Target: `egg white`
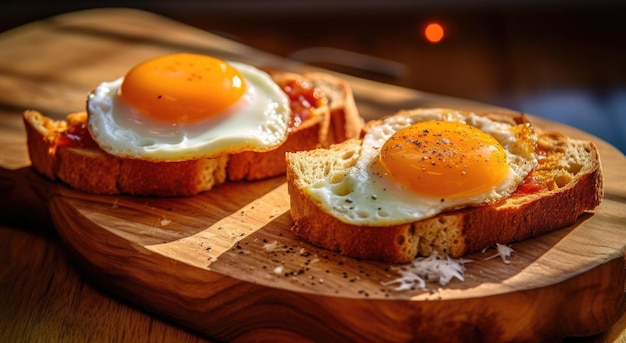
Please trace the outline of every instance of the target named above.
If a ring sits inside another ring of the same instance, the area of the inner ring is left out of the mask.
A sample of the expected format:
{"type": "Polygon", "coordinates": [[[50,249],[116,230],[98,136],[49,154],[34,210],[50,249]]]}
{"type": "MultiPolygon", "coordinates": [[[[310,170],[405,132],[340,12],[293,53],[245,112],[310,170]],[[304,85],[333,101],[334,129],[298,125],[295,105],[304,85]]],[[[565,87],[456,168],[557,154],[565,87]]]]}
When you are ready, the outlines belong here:
{"type": "Polygon", "coordinates": [[[165,123],[145,116],[125,102],[118,93],[124,78],[108,82],[103,82],[89,95],[87,103],[88,115],[88,128],[97,144],[107,153],[121,157],[161,161],[176,161],[211,157],[244,151],[269,151],[283,143],[287,136],[291,116],[290,101],[288,97],[267,73],[248,65],[234,62],[227,62],[241,73],[247,83],[247,90],[240,100],[223,113],[211,119],[188,123],[165,123]]]}
{"type": "Polygon", "coordinates": [[[361,226],[381,226],[398,225],[417,221],[434,216],[443,211],[468,206],[478,206],[494,202],[509,196],[523,180],[537,166],[537,160],[534,152],[537,138],[529,124],[519,124],[527,127],[523,130],[516,130],[525,133],[517,138],[512,124],[492,121],[488,118],[474,114],[442,109],[420,109],[407,112],[405,116],[388,117],[383,123],[369,130],[364,137],[359,157],[355,165],[348,170],[345,178],[336,184],[327,180],[318,182],[305,191],[320,208],[345,223],[361,226]],[[439,120],[461,122],[478,128],[492,135],[504,148],[508,164],[507,176],[504,181],[487,192],[469,198],[447,199],[428,197],[411,192],[403,185],[393,180],[379,163],[379,154],[386,140],[399,130],[417,122],[439,120]]]}

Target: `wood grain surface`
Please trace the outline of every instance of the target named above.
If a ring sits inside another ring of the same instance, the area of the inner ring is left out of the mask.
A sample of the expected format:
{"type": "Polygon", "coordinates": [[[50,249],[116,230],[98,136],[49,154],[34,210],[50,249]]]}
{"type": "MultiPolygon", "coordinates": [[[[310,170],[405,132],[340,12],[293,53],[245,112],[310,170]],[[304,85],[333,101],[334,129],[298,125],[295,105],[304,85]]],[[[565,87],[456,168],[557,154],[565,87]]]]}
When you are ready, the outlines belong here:
{"type": "MultiPolygon", "coordinates": [[[[99,10],[66,15],[11,31],[0,36],[0,99],[4,105],[2,110],[0,174],[4,223],[28,229],[22,230],[3,225],[3,289],[4,323],[16,323],[15,317],[25,319],[23,324],[5,326],[8,338],[78,340],[97,338],[117,341],[121,338],[160,337],[192,341],[205,338],[223,340],[296,339],[344,341],[472,340],[487,341],[554,341],[569,336],[593,336],[590,340],[611,341],[623,334],[624,256],[626,245],[626,183],[623,178],[626,159],[617,149],[577,129],[531,117],[537,127],[556,129],[576,138],[591,139],[598,143],[604,168],[605,198],[594,214],[583,215],[576,225],[515,245],[510,265],[493,258],[494,250],[469,256],[465,281],[442,286],[429,284],[429,290],[398,292],[381,284],[395,277],[389,265],[351,259],[307,245],[291,235],[286,190],[283,177],[252,183],[232,183],[195,197],[174,199],[92,196],[44,180],[30,169],[19,114],[29,107],[57,117],[83,108],[85,93],[102,80],[114,79],[137,60],[172,51],[192,50],[264,65],[280,66],[297,71],[305,68],[151,14],[129,10],[99,10]],[[98,309],[76,299],[87,296],[98,309]],[[277,249],[267,252],[265,244],[277,242],[277,249]],[[36,293],[23,291],[41,283],[36,293]],[[116,303],[106,294],[113,294],[124,302],[116,303]],[[69,304],[55,300],[64,294],[69,304]],[[86,332],[79,327],[86,324],[92,329],[86,332]],[[57,233],[63,244],[56,244],[57,233]]],[[[353,85],[359,107],[366,119],[421,105],[485,109],[491,106],[346,77],[353,85]]]]}

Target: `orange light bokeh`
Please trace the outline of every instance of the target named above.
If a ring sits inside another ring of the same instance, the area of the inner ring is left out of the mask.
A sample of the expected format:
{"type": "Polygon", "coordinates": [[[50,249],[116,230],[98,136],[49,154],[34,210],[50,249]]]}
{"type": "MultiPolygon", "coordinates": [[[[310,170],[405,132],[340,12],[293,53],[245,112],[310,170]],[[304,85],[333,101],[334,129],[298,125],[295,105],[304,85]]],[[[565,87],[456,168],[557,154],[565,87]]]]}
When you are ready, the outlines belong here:
{"type": "Polygon", "coordinates": [[[440,42],[443,38],[445,34],[444,28],[441,24],[432,22],[433,23],[430,23],[425,27],[424,32],[425,37],[428,41],[432,43],[436,43],[440,42]]]}

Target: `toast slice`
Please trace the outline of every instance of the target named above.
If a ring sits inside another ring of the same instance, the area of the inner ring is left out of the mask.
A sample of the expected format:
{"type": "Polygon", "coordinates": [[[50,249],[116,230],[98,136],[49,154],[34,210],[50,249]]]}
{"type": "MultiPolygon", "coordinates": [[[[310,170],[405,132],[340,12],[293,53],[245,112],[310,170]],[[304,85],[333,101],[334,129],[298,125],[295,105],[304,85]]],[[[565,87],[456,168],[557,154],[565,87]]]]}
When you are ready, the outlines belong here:
{"type": "Polygon", "coordinates": [[[175,162],[159,162],[137,159],[121,158],[109,154],[100,149],[92,139],[86,127],[88,113],[82,112],[69,114],[64,120],[53,120],[36,111],[24,111],[23,118],[27,135],[27,141],[32,167],[51,180],[59,180],[76,189],[94,194],[123,194],[166,197],[177,196],[191,196],[210,189],[226,181],[255,180],[284,175],[286,166],[284,156],[287,151],[297,151],[323,147],[342,139],[358,136],[363,123],[355,105],[350,87],[345,81],[333,76],[320,76],[317,72],[311,75],[280,72],[272,72],[271,76],[282,88],[292,85],[299,85],[291,103],[292,109],[300,112],[298,122],[292,123],[287,140],[275,150],[264,152],[248,152],[175,162]],[[315,93],[316,103],[302,103],[299,96],[315,93]]]}
{"type": "MultiPolygon", "coordinates": [[[[447,211],[432,217],[411,223],[382,227],[353,225],[344,222],[325,212],[304,191],[315,183],[324,182],[333,183],[345,175],[347,168],[355,164],[361,151],[361,140],[351,139],[328,148],[287,154],[287,181],[291,205],[291,215],[294,221],[293,230],[297,236],[313,244],[351,257],[395,263],[407,263],[419,256],[428,256],[436,252],[455,258],[499,244],[507,244],[531,238],[575,223],[582,213],[592,210],[599,205],[603,196],[603,183],[599,153],[592,142],[572,139],[558,132],[545,132],[535,129],[538,137],[538,165],[510,197],[493,204],[447,211]]],[[[366,127],[376,124],[367,123],[366,127]]]]}

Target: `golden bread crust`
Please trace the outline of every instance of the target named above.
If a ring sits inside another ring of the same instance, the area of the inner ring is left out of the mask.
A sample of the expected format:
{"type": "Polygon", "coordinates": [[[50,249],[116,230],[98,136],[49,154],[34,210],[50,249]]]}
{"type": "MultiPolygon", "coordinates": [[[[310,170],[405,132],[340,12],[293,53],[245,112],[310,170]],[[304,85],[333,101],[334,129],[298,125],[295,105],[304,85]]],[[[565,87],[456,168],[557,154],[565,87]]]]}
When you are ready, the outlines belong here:
{"type": "Polygon", "coordinates": [[[325,135],[325,139],[320,139],[324,146],[345,141],[351,138],[356,138],[360,135],[364,122],[359,113],[356,105],[352,90],[348,83],[344,80],[326,73],[316,72],[304,73],[304,77],[310,80],[326,94],[329,102],[328,105],[330,113],[329,124],[329,132],[325,135]]]}
{"type": "Polygon", "coordinates": [[[244,180],[251,181],[284,174],[286,169],[285,156],[285,152],[291,152],[309,150],[317,148],[321,146],[319,139],[319,133],[323,125],[320,121],[312,122],[307,125],[296,128],[293,133],[289,135],[285,143],[280,146],[276,149],[266,152],[244,152],[230,155],[228,162],[227,172],[229,180],[234,181],[244,180]]]}
{"type": "Polygon", "coordinates": [[[32,164],[40,173],[52,180],[56,180],[57,161],[55,154],[54,143],[60,132],[66,129],[66,122],[62,121],[56,122],[42,116],[39,112],[33,111],[25,111],[23,115],[23,120],[27,136],[27,145],[32,164]]]}
{"type": "Polygon", "coordinates": [[[408,224],[385,227],[356,226],[342,222],[320,209],[304,192],[304,187],[321,178],[341,178],[346,168],[355,163],[360,151],[360,140],[349,140],[326,149],[287,154],[287,180],[291,206],[291,215],[294,221],[293,230],[297,236],[315,245],[353,257],[396,263],[410,262],[417,256],[427,256],[436,252],[456,258],[494,245],[522,241],[575,223],[584,212],[592,210],[601,203],[603,195],[603,184],[600,159],[596,146],[591,142],[571,139],[562,133],[537,131],[539,142],[539,164],[532,174],[534,181],[546,187],[529,193],[519,190],[509,198],[494,204],[445,212],[431,218],[408,224]],[[314,164],[325,166],[324,171],[309,171],[314,164]]]}
{"type": "Polygon", "coordinates": [[[152,195],[162,197],[192,195],[208,190],[226,181],[226,167],[227,155],[218,157],[174,162],[152,162],[143,160],[123,159],[121,163],[118,183],[120,192],[133,195],[152,195]]]}
{"type": "Polygon", "coordinates": [[[56,153],[57,165],[56,174],[59,179],[76,188],[92,194],[115,194],[120,193],[117,183],[120,173],[120,167],[121,163],[120,159],[107,154],[100,150],[92,150],[64,147],[58,147],[56,153]]]}

